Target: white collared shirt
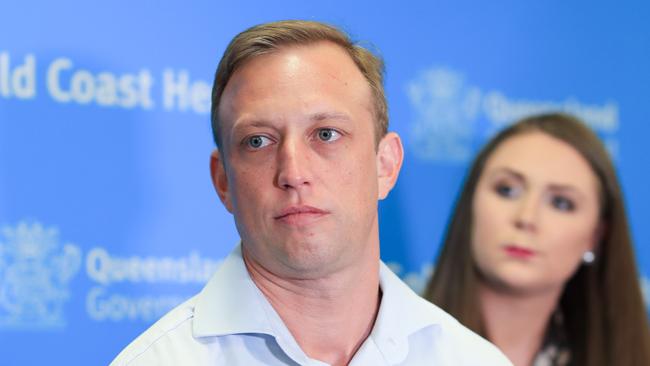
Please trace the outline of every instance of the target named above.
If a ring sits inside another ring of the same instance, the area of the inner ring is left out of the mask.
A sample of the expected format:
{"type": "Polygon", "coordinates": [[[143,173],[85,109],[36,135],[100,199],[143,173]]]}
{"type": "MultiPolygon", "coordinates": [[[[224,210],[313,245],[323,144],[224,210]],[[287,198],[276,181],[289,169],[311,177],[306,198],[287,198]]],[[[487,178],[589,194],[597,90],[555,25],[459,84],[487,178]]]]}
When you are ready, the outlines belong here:
{"type": "MultiPolygon", "coordinates": [[[[268,365],[283,365],[326,366],[324,362],[312,359],[304,353],[277,313],[249,276],[242,258],[241,247],[237,245],[200,293],[172,310],[137,338],[118,355],[110,366],[163,365],[241,365],[245,366],[268,365]]],[[[477,365],[501,366],[511,364],[497,348],[464,327],[448,314],[418,296],[381,262],[379,280],[383,294],[374,327],[349,364],[353,366],[410,365],[462,366],[477,365]]]]}

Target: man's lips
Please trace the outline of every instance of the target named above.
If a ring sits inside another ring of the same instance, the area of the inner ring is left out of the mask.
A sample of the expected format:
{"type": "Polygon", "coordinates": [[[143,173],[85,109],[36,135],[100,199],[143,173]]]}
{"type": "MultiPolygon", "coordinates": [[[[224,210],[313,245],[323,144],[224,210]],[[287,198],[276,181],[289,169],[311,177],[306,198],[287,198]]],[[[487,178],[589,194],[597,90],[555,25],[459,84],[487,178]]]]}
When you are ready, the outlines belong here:
{"type": "Polygon", "coordinates": [[[274,218],[277,220],[287,224],[298,225],[302,225],[310,223],[319,218],[328,214],[330,212],[323,210],[311,206],[303,205],[299,206],[291,206],[284,209],[279,212],[274,218]]]}

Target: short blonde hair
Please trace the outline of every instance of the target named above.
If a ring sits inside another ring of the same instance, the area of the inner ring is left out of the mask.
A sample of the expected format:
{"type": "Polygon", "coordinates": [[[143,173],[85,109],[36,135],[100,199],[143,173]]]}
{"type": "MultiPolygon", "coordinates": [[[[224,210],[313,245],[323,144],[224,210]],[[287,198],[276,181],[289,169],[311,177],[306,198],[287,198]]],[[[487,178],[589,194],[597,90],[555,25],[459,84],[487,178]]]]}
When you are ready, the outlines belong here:
{"type": "Polygon", "coordinates": [[[221,140],[218,111],[222,95],[229,80],[237,69],[252,58],[276,51],[282,46],[301,45],[307,45],[323,41],[331,42],[339,46],[347,52],[369,84],[374,99],[375,129],[376,144],[387,133],[388,123],[388,117],[387,104],[383,87],[384,65],[382,59],[367,49],[353,42],[347,34],[337,28],[327,24],[313,21],[289,20],[261,24],[250,28],[235,36],[226,49],[216,71],[212,92],[211,121],[215,144],[219,147],[221,140]]]}

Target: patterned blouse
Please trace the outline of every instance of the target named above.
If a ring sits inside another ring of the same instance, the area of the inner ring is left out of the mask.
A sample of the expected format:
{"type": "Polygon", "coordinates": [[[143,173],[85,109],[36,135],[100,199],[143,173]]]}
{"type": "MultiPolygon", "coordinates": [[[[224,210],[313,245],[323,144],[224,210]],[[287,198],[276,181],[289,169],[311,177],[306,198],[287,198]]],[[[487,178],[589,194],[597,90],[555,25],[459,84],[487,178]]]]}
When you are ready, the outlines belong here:
{"type": "Polygon", "coordinates": [[[533,366],[567,366],[571,365],[571,354],[566,335],[562,313],[560,311],[556,311],[552,317],[545,339],[543,346],[537,355],[533,363],[533,366]]]}

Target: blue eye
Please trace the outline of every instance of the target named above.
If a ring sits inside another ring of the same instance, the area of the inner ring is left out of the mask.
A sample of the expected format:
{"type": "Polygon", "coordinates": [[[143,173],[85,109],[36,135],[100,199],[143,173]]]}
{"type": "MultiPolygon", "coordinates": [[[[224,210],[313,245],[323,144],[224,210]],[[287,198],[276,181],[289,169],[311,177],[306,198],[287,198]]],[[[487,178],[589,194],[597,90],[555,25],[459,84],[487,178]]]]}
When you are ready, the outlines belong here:
{"type": "Polygon", "coordinates": [[[322,141],[326,142],[330,142],[338,140],[341,136],[341,134],[337,131],[333,129],[329,128],[323,128],[318,130],[318,138],[322,141]]]}
{"type": "Polygon", "coordinates": [[[268,137],[260,135],[255,135],[248,137],[245,141],[247,147],[254,149],[259,149],[269,145],[272,142],[268,137]]]}
{"type": "Polygon", "coordinates": [[[519,190],[512,186],[507,184],[501,183],[502,184],[498,184],[495,188],[495,192],[500,196],[506,198],[513,198],[519,195],[519,190]]]}
{"type": "Polygon", "coordinates": [[[560,211],[571,212],[575,210],[575,204],[569,199],[565,197],[557,195],[556,195],[551,198],[551,205],[560,211]]]}

